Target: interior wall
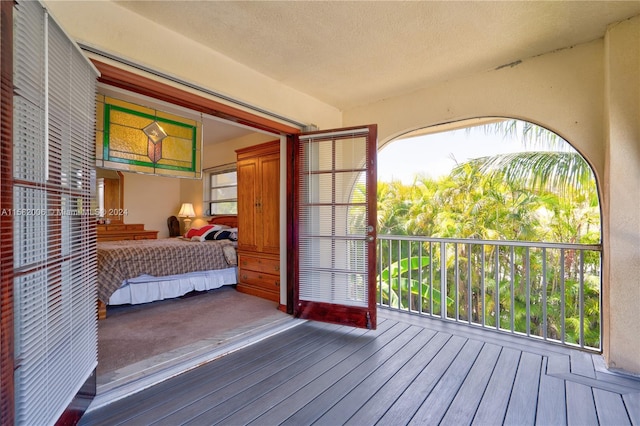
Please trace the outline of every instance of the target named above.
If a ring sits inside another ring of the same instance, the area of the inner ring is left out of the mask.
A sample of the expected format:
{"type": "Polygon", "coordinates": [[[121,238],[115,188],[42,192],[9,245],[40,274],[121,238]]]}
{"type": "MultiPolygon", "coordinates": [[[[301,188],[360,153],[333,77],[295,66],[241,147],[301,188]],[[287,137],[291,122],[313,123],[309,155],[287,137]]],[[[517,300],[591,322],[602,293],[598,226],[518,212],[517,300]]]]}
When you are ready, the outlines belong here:
{"type": "Polygon", "coordinates": [[[124,217],[124,224],[136,224],[141,223],[145,225],[145,229],[158,231],[158,238],[165,238],[169,237],[167,218],[172,215],[177,215],[181,205],[180,186],[183,179],[124,172],[124,207],[128,213],[124,217]]]}
{"type": "Polygon", "coordinates": [[[439,85],[344,112],[344,125],[349,126],[370,123],[378,123],[378,139],[381,144],[409,131],[437,124],[477,117],[498,116],[517,118],[537,123],[559,134],[573,145],[593,167],[600,190],[603,215],[603,332],[604,355],[609,367],[640,374],[640,334],[637,305],[640,298],[640,240],[640,211],[638,207],[640,172],[639,139],[640,61],[640,16],[611,28],[604,39],[527,59],[515,64],[439,85]]]}
{"type": "MultiPolygon", "coordinates": [[[[236,155],[235,150],[273,140],[277,138],[276,136],[259,133],[253,133],[245,136],[213,144],[205,145],[202,158],[203,169],[215,167],[236,162],[236,155]]],[[[199,180],[185,179],[180,179],[180,202],[189,202],[193,203],[196,216],[192,222],[192,227],[199,227],[205,225],[208,218],[204,214],[206,210],[203,205],[205,182],[203,173],[203,179],[199,180]]]]}

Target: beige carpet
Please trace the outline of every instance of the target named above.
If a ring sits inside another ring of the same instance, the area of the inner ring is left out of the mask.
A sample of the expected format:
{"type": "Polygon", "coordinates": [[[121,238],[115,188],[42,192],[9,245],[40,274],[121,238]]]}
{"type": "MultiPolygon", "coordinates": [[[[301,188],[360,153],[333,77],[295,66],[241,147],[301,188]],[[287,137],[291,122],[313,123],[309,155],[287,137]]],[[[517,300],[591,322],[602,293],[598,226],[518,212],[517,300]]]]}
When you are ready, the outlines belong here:
{"type": "Polygon", "coordinates": [[[98,322],[98,382],[104,384],[139,366],[144,369],[145,364],[157,363],[173,353],[180,353],[203,344],[212,345],[220,344],[239,335],[249,332],[290,317],[277,309],[277,304],[267,300],[237,292],[234,287],[226,286],[219,289],[189,294],[180,298],[133,306],[129,305],[108,307],[107,318],[98,322]]]}

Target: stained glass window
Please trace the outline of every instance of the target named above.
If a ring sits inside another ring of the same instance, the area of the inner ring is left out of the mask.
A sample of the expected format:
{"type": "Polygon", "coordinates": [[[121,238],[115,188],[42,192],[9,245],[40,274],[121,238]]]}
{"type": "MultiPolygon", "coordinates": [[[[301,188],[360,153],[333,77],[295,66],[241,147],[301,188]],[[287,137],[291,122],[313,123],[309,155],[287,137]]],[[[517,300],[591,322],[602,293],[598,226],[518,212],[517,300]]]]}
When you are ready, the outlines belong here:
{"type": "Polygon", "coordinates": [[[123,101],[99,94],[97,100],[96,163],[98,167],[167,176],[201,178],[201,122],[123,101]]]}

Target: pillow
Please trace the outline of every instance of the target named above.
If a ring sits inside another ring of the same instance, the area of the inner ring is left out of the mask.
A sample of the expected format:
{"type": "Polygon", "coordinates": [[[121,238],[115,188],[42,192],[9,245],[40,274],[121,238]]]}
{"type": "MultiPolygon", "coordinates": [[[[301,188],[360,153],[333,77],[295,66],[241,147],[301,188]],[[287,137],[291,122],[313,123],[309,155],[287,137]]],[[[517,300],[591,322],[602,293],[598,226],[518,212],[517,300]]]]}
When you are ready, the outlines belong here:
{"type": "Polygon", "coordinates": [[[204,238],[207,240],[220,240],[227,239],[237,241],[237,229],[235,233],[232,230],[236,228],[227,228],[229,229],[224,229],[211,232],[207,234],[204,238]]]}
{"type": "Polygon", "coordinates": [[[185,233],[184,237],[191,240],[196,239],[202,241],[208,234],[222,228],[215,228],[220,225],[207,225],[200,228],[191,228],[185,233]]]}
{"type": "Polygon", "coordinates": [[[237,257],[236,248],[231,245],[227,245],[222,248],[225,259],[229,266],[237,266],[237,257]]]}

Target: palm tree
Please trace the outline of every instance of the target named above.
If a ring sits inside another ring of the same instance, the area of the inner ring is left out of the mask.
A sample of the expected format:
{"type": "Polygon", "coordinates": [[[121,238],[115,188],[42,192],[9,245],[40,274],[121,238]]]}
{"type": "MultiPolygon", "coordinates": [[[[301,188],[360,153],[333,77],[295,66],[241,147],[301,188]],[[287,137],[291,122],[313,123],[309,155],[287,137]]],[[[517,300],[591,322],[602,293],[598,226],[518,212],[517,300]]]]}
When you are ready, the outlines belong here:
{"type": "MultiPolygon", "coordinates": [[[[485,126],[492,134],[511,135],[520,132],[520,139],[540,150],[478,158],[459,165],[447,176],[436,180],[418,175],[412,185],[379,183],[379,233],[419,235],[446,238],[476,238],[490,240],[519,240],[594,244],[600,242],[599,205],[595,182],[591,168],[579,154],[570,148],[561,149],[562,138],[538,126],[513,120],[485,126]]],[[[474,250],[467,252],[465,245],[460,245],[458,259],[471,266],[473,286],[469,295],[463,285],[459,293],[460,315],[475,321],[493,321],[491,314],[500,303],[501,322],[507,323],[511,314],[515,315],[515,330],[524,331],[525,294],[522,268],[527,267],[531,275],[531,304],[530,309],[532,334],[542,335],[542,299],[546,298],[546,334],[553,338],[559,338],[561,317],[557,306],[562,296],[567,301],[565,339],[577,342],[576,331],[579,327],[576,285],[577,263],[574,252],[567,250],[564,256],[565,283],[560,286],[560,255],[552,250],[547,251],[546,291],[541,284],[543,273],[541,252],[533,250],[527,260],[517,251],[514,294],[510,290],[510,271],[500,270],[499,301],[493,290],[497,284],[489,278],[484,290],[485,318],[480,316],[482,298],[478,270],[482,257],[493,259],[494,254],[474,250]],[[466,312],[469,301],[473,307],[471,312],[466,312]],[[516,306],[510,306],[512,296],[516,306]]],[[[599,337],[599,283],[585,289],[585,331],[588,345],[597,346],[599,337]]],[[[389,265],[388,279],[383,279],[390,291],[382,297],[392,303],[404,304],[409,288],[414,289],[414,285],[402,280],[400,271],[408,251],[403,249],[395,268],[386,261],[382,264],[389,265]],[[403,295],[402,301],[395,295],[396,291],[403,295]]],[[[596,251],[583,260],[588,273],[597,281],[599,257],[596,251]]],[[[490,261],[483,267],[487,277],[493,276],[494,262],[490,261]]],[[[440,252],[436,250],[433,254],[433,267],[438,268],[440,252]]],[[[449,295],[458,283],[447,283],[449,295]]],[[[465,283],[466,265],[458,280],[465,283]]],[[[419,267],[431,268],[430,264],[419,267]]]]}
{"type": "Polygon", "coordinates": [[[597,194],[592,170],[580,154],[576,152],[538,151],[530,151],[476,158],[470,161],[480,172],[491,178],[498,175],[507,182],[520,184],[524,188],[539,192],[555,193],[564,198],[581,202],[585,201],[585,197],[590,203],[597,202],[597,194]]]}

